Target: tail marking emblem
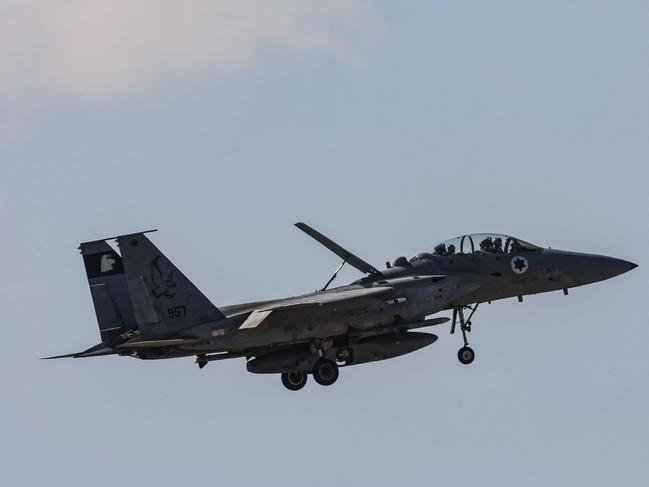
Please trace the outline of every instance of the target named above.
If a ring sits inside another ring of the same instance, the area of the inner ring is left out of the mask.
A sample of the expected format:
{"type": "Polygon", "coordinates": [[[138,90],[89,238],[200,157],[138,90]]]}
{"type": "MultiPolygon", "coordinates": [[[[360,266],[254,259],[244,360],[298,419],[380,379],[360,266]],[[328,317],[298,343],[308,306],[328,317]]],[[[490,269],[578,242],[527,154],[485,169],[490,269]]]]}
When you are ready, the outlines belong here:
{"type": "Polygon", "coordinates": [[[104,273],[109,272],[114,270],[114,265],[115,267],[116,262],[115,258],[111,255],[109,254],[105,254],[101,256],[100,265],[100,273],[104,273]]]}
{"type": "Polygon", "coordinates": [[[164,262],[161,266],[161,260],[162,256],[156,256],[151,263],[151,281],[153,286],[152,293],[154,297],[158,298],[162,296],[169,298],[173,298],[176,294],[176,289],[177,285],[173,279],[173,276],[175,269],[168,270],[164,269],[164,262]]]}

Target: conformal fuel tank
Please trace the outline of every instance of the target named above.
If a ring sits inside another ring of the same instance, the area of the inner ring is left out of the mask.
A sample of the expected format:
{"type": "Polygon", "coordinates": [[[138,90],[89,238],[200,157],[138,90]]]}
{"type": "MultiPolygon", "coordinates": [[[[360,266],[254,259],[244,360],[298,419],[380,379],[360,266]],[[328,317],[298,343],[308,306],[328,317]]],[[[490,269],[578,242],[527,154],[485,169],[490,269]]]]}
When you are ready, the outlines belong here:
{"type": "Polygon", "coordinates": [[[357,364],[388,359],[413,352],[434,343],[438,338],[436,335],[427,333],[417,332],[407,332],[398,334],[382,335],[370,338],[352,346],[352,363],[357,364]]]}

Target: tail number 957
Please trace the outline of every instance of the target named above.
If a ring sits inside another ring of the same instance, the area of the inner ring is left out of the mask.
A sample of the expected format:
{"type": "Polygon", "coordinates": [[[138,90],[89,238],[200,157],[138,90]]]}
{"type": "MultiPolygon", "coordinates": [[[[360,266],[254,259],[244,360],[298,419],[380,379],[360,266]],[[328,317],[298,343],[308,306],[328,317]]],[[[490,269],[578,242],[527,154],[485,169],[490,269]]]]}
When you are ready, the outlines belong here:
{"type": "Polygon", "coordinates": [[[168,313],[168,318],[173,319],[181,318],[186,316],[186,306],[182,305],[183,306],[178,306],[170,308],[169,307],[167,311],[168,313]]]}

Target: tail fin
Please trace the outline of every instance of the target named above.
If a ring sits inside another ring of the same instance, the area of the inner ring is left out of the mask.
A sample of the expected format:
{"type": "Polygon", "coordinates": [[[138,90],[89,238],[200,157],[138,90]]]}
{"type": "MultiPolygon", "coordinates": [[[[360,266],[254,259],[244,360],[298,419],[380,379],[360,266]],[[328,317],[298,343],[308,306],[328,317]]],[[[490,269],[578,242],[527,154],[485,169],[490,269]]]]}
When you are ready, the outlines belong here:
{"type": "Polygon", "coordinates": [[[120,255],[104,240],[82,243],[79,248],[82,254],[101,336],[102,343],[110,347],[114,347],[125,341],[124,335],[135,328],[135,320],[127,287],[124,264],[120,255]]]}
{"type": "Polygon", "coordinates": [[[146,296],[167,331],[176,330],[207,321],[226,318],[175,265],[142,233],[137,233],[118,237],[117,241],[124,264],[129,276],[133,276],[139,279],[140,295],[146,290],[146,296]]]}
{"type": "Polygon", "coordinates": [[[168,336],[179,330],[205,321],[223,319],[224,315],[167,259],[142,232],[118,237],[119,255],[104,239],[80,244],[103,345],[113,348],[133,338],[136,331],[141,336],[168,336]]]}

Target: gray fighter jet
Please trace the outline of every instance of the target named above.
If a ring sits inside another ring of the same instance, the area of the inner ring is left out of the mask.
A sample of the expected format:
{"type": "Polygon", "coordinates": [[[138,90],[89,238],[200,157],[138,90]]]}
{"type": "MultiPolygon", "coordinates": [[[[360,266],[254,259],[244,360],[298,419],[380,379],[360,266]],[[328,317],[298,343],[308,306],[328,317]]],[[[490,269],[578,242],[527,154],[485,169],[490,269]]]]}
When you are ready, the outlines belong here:
{"type": "Polygon", "coordinates": [[[457,357],[462,364],[472,364],[475,355],[468,342],[474,316],[480,304],[502,299],[552,291],[568,293],[568,289],[608,279],[634,269],[637,264],[610,257],[542,248],[506,235],[484,234],[467,235],[447,241],[410,259],[400,257],[379,270],[305,224],[295,225],[342,259],[342,263],[320,291],[289,298],[247,303],[216,308],[142,232],[84,243],[80,245],[101,335],[101,343],[83,352],[49,358],[119,355],[145,359],[160,359],[194,356],[200,368],[213,361],[245,356],[248,372],[280,375],[284,386],[291,390],[298,390],[305,386],[309,373],[320,385],[330,385],[337,381],[340,367],[388,359],[412,352],[434,343],[438,338],[435,334],[410,331],[451,322],[450,334],[459,328],[463,342],[457,357]],[[345,263],[367,275],[349,285],[328,289],[345,263]],[[445,310],[452,311],[452,318],[427,318],[445,310]]]}

